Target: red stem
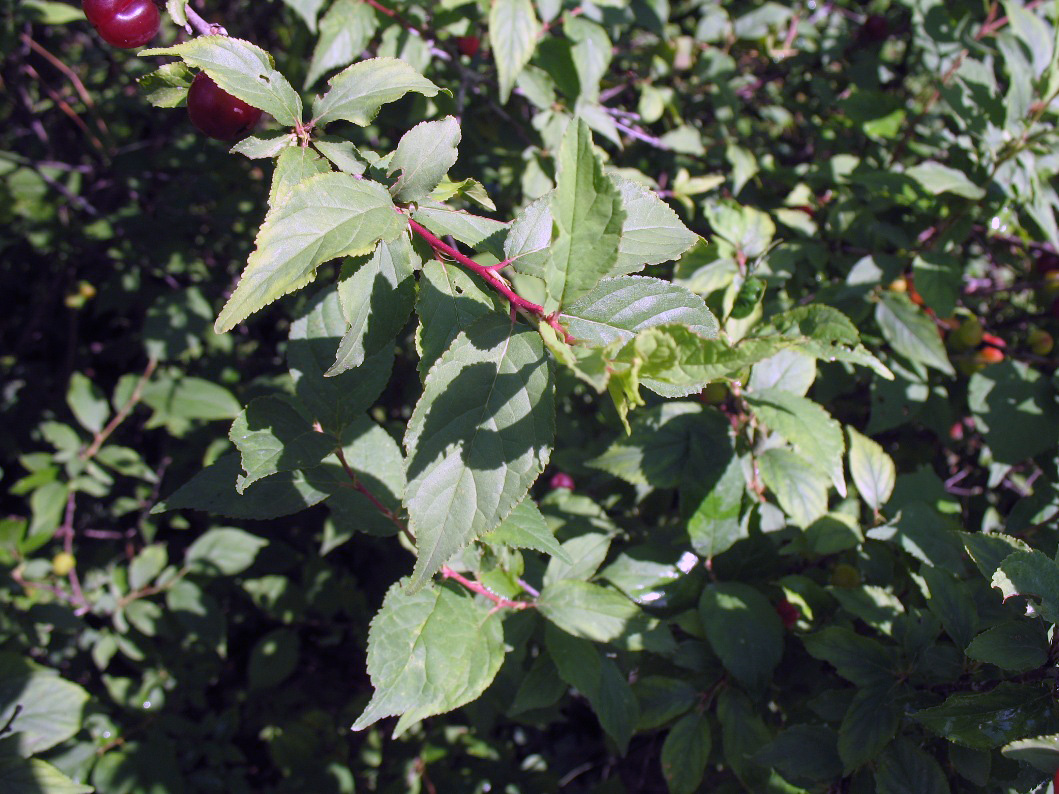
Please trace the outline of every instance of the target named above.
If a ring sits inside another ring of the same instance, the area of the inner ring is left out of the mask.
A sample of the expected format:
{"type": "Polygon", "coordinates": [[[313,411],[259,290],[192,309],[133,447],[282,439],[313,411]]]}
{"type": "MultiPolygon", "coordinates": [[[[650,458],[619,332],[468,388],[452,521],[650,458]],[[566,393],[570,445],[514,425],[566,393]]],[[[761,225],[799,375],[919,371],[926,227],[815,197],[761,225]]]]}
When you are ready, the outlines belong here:
{"type": "Polygon", "coordinates": [[[513,291],[494,271],[497,266],[483,266],[443,241],[418,222],[409,217],[408,222],[412,230],[417,234],[438,254],[443,254],[467,268],[481,277],[494,289],[504,296],[514,308],[530,313],[548,324],[568,343],[575,341],[560,324],[556,313],[546,314],[543,307],[523,298],[513,291]]]}
{"type": "Polygon", "coordinates": [[[443,566],[441,570],[443,577],[453,579],[469,590],[485,597],[494,603],[497,608],[508,608],[520,610],[532,607],[533,603],[521,601],[513,601],[494,594],[478,582],[470,580],[447,566],[443,566]]]}

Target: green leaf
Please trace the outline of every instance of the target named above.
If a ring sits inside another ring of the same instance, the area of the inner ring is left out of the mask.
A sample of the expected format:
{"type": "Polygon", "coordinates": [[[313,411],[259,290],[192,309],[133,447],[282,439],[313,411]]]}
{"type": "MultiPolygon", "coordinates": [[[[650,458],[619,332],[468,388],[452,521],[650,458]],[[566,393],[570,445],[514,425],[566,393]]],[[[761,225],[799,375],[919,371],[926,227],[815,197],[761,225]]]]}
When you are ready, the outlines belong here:
{"type": "Polygon", "coordinates": [[[335,363],[325,375],[331,377],[363,364],[366,358],[392,345],[397,335],[407,323],[415,298],[414,270],[422,263],[406,235],[401,235],[391,242],[380,242],[372,255],[353,263],[355,270],[347,278],[344,270],[338,291],[343,313],[350,326],[339,345],[335,363]]]}
{"type": "Polygon", "coordinates": [[[339,446],[334,436],[315,430],[309,420],[300,413],[286,399],[271,396],[254,399],[234,422],[229,433],[229,438],[241,454],[241,464],[247,474],[237,480],[236,490],[241,494],[252,484],[270,475],[280,472],[311,468],[319,464],[339,446]]]}
{"type": "Polygon", "coordinates": [[[901,738],[893,743],[883,755],[876,769],[875,780],[877,794],[949,794],[950,788],[943,771],[934,758],[918,748],[909,739],[901,738]]]}
{"type": "Polygon", "coordinates": [[[634,485],[650,485],[661,488],[675,487],[684,475],[696,445],[703,442],[702,435],[709,435],[710,426],[700,418],[703,411],[702,405],[688,402],[663,403],[637,416],[628,435],[618,438],[598,457],[586,461],[586,465],[608,472],[634,485]]]}
{"type": "Polygon", "coordinates": [[[951,741],[976,749],[992,749],[1019,738],[1036,735],[1054,729],[1059,715],[1047,686],[1003,682],[987,693],[959,693],[952,695],[941,705],[919,711],[913,717],[935,733],[951,741]]]}
{"type": "Polygon", "coordinates": [[[748,530],[741,520],[742,501],[746,490],[746,479],[740,459],[734,455],[729,443],[724,455],[704,456],[705,460],[696,461],[693,457],[688,470],[694,472],[697,489],[702,487],[706,494],[698,498],[698,503],[688,520],[687,530],[693,550],[709,559],[725,552],[740,540],[748,537],[748,530]]]}
{"type": "Polygon", "coordinates": [[[460,333],[466,331],[478,320],[498,308],[492,292],[481,286],[479,280],[454,265],[430,259],[424,264],[420,281],[416,309],[421,322],[417,339],[420,355],[419,372],[424,376],[460,333]]]}
{"type": "Polygon", "coordinates": [[[219,603],[196,582],[187,577],[178,581],[166,591],[166,606],[170,615],[174,617],[180,629],[182,642],[198,643],[223,658],[227,652],[227,622],[224,611],[219,603]]]}
{"type": "Polygon", "coordinates": [[[238,399],[226,388],[210,381],[194,377],[179,377],[174,380],[156,380],[143,389],[143,402],[158,414],[147,423],[151,427],[161,425],[170,417],[192,420],[215,421],[236,418],[243,408],[238,399]]]}
{"type": "Polygon", "coordinates": [[[272,159],[282,154],[284,150],[297,145],[297,137],[289,132],[281,132],[263,136],[249,136],[234,144],[230,150],[231,153],[241,154],[250,159],[272,159]]]}
{"type": "Polygon", "coordinates": [[[326,431],[337,437],[374,402],[388,382],[394,356],[393,346],[388,345],[368,357],[361,366],[332,377],[324,377],[335,361],[337,348],[347,329],[337,290],[331,289],[316,296],[306,314],[292,323],[287,351],[287,357],[294,383],[297,400],[326,431]]]}
{"type": "Polygon", "coordinates": [[[1000,462],[1016,464],[1055,448],[1055,428],[1059,423],[1059,408],[1055,389],[1048,379],[1035,369],[1021,362],[1005,361],[973,375],[969,383],[967,400],[978,428],[982,433],[994,459],[1000,462]]]}
{"type": "Polygon", "coordinates": [[[639,720],[636,727],[638,732],[650,731],[662,727],[686,713],[694,706],[697,694],[695,687],[689,682],[680,678],[657,675],[649,675],[637,679],[632,686],[639,706],[639,720]]]}
{"type": "Polygon", "coordinates": [[[583,121],[576,119],[569,124],[563,137],[558,159],[558,186],[545,204],[542,199],[529,206],[512,227],[504,250],[508,259],[515,258],[514,268],[519,274],[543,282],[545,311],[550,312],[566,306],[592,289],[602,278],[610,273],[617,259],[622,226],[626,216],[619,190],[603,169],[602,162],[593,148],[590,131],[583,121]]]}
{"type": "Polygon", "coordinates": [[[860,496],[873,510],[878,511],[889,499],[893,492],[896,482],[896,468],[892,459],[879,444],[852,428],[847,428],[849,440],[849,464],[851,477],[860,496]]]}
{"type": "Polygon", "coordinates": [[[747,387],[752,391],[771,389],[777,389],[790,392],[804,397],[815,380],[817,374],[816,363],[813,357],[793,350],[785,350],[758,363],[753,367],[747,387]]]}
{"type": "Polygon", "coordinates": [[[528,498],[518,504],[498,528],[482,537],[483,541],[491,544],[500,543],[515,548],[533,549],[550,555],[568,564],[572,564],[573,560],[566,551],[557,541],[545,521],[539,509],[532,499],[528,498]]]}
{"type": "Polygon", "coordinates": [[[330,90],[315,101],[313,108],[314,123],[319,127],[338,120],[347,120],[362,127],[371,123],[381,106],[399,99],[409,92],[416,92],[428,97],[434,97],[440,89],[406,62],[392,57],[382,57],[360,61],[350,66],[328,81],[330,90]]]}
{"type": "Polygon", "coordinates": [[[708,642],[732,676],[752,690],[763,690],[768,684],[783,654],[783,625],[772,606],[759,591],[748,585],[735,582],[709,584],[704,590],[699,603],[699,612],[708,642]]]}
{"type": "Polygon", "coordinates": [[[834,781],[842,776],[842,765],[837,749],[837,736],[833,730],[825,726],[798,724],[785,729],[754,755],[754,760],[763,766],[775,768],[785,779],[802,786],[812,787],[816,784],[834,781]]]}
{"type": "Polygon", "coordinates": [[[192,509],[233,518],[256,519],[268,519],[295,513],[320,502],[327,498],[329,491],[313,485],[303,472],[281,473],[247,488],[241,495],[236,491],[235,483],[242,474],[239,455],[231,452],[198,473],[189,481],[153,508],[152,514],[173,510],[192,509]]]}
{"type": "Polygon", "coordinates": [[[545,584],[537,601],[537,608],[543,616],[570,635],[603,643],[611,643],[629,650],[642,650],[644,646],[642,634],[650,629],[649,621],[637,605],[623,594],[592,583],[568,578],[545,584]]]}
{"type": "Polygon", "coordinates": [[[504,241],[508,228],[508,224],[466,212],[448,208],[443,205],[433,206],[420,205],[413,214],[413,218],[422,224],[439,237],[450,236],[463,243],[474,248],[482,248],[502,260],[504,256],[504,241]]]}
{"type": "Polygon", "coordinates": [[[22,0],[18,5],[18,10],[24,14],[33,22],[51,25],[64,25],[72,22],[84,20],[84,14],[79,8],[69,3],[50,0],[22,0]]]}
{"type": "Polygon", "coordinates": [[[706,714],[695,712],[684,716],[669,730],[662,746],[660,759],[662,770],[670,794],[692,794],[699,789],[710,754],[712,743],[712,735],[709,720],[706,714]]]}
{"type": "Polygon", "coordinates": [[[165,64],[155,71],[137,79],[146,99],[152,106],[162,108],[176,108],[185,104],[188,91],[194,76],[183,62],[178,61],[165,64]]]}
{"type": "Polygon", "coordinates": [[[813,658],[825,661],[834,666],[838,674],[860,687],[879,685],[889,686],[895,679],[894,666],[895,662],[890,651],[878,642],[858,635],[849,629],[838,626],[832,626],[802,638],[806,649],[813,658]]]}
{"type": "Polygon", "coordinates": [[[999,589],[1005,600],[1017,596],[1034,599],[1034,611],[1048,623],[1059,623],[1059,565],[1042,552],[1034,551],[1017,551],[1006,557],[992,577],[992,587],[999,589]]]}
{"type": "Polygon", "coordinates": [[[407,504],[410,528],[416,538],[418,556],[412,585],[418,588],[456,552],[472,540],[495,529],[522,499],[548,461],[555,433],[552,372],[538,334],[503,317],[491,313],[460,334],[427,375],[423,394],[410,419],[405,438],[408,461],[407,504]]]}
{"type": "Polygon", "coordinates": [[[182,27],[187,25],[186,7],[189,0],[166,0],[166,8],[172,19],[175,24],[182,27]]]}
{"type": "Polygon", "coordinates": [[[403,135],[387,169],[388,175],[401,174],[389,190],[396,200],[405,203],[419,202],[427,197],[438,185],[458,159],[458,146],[461,139],[461,128],[458,120],[450,115],[440,120],[419,123],[403,135]]]}
{"type": "MultiPolygon", "coordinates": [[[[88,693],[81,687],[58,676],[54,671],[34,665],[28,670],[4,663],[0,683],[0,725],[10,725],[13,743],[18,754],[27,756],[45,751],[70,739],[81,729],[83,709],[89,698],[88,693]]],[[[12,656],[5,653],[3,657],[12,656]]]]}
{"type": "Polygon", "coordinates": [[[840,495],[845,496],[846,490],[842,462],[845,445],[841,427],[823,408],[806,398],[781,390],[764,390],[746,395],[747,402],[755,416],[773,431],[789,442],[800,456],[822,471],[828,474],[840,495]]]}
{"type": "Polygon", "coordinates": [[[540,25],[531,0],[492,0],[488,22],[489,37],[498,72],[501,104],[506,103],[517,78],[532,56],[536,46],[540,25]]]}
{"type": "Polygon", "coordinates": [[[966,648],[966,653],[969,658],[997,666],[1003,669],[1018,673],[1026,672],[1043,667],[1048,659],[1048,643],[1044,624],[1038,621],[1019,620],[1001,623],[979,634],[966,648]]]}
{"type": "Polygon", "coordinates": [[[603,347],[617,340],[627,342],[643,329],[671,323],[685,325],[702,338],[717,338],[719,330],[718,322],[701,298],[688,290],[659,279],[633,276],[603,279],[596,287],[567,307],[560,318],[571,335],[581,342],[603,347]]]}
{"type": "Polygon", "coordinates": [[[268,633],[259,639],[250,652],[247,674],[248,686],[250,691],[276,686],[288,678],[296,669],[300,652],[300,644],[298,636],[294,631],[284,628],[279,628],[268,633]]]}
{"type": "MultiPolygon", "coordinates": [[[[832,307],[815,304],[810,304],[781,313],[770,318],[771,331],[790,341],[788,346],[813,356],[822,361],[844,361],[871,368],[875,373],[888,380],[893,380],[894,374],[860,344],[857,328],[846,316],[832,307]]],[[[765,327],[763,339],[773,339],[770,329],[765,327]]]]}
{"type": "Polygon", "coordinates": [[[447,588],[430,586],[411,592],[409,580],[404,579],[391,586],[380,610],[372,620],[368,636],[367,670],[375,690],[372,700],[351,728],[360,731],[385,717],[400,715],[392,736],[397,737],[419,720],[454,709],[476,699],[493,680],[503,660],[505,650],[501,620],[488,603],[457,594],[447,588]]]}
{"type": "Polygon", "coordinates": [[[130,563],[128,571],[128,582],[131,590],[138,591],[151,583],[163,570],[168,562],[168,554],[166,544],[152,544],[143,548],[130,563]]]}
{"type": "Polygon", "coordinates": [[[1059,769],[1059,734],[1050,735],[1018,740],[1010,743],[1002,748],[1003,755],[1021,762],[1029,763],[1040,771],[1051,774],[1059,769]]]}
{"type": "Polygon", "coordinates": [[[371,41],[378,26],[378,19],[374,9],[369,5],[358,0],[336,0],[319,22],[319,37],[315,46],[305,82],[306,88],[310,87],[323,75],[333,69],[346,66],[358,58],[371,41]]]}
{"type": "Polygon", "coordinates": [[[291,193],[296,186],[319,174],[331,172],[330,162],[311,149],[299,146],[286,146],[280,151],[269,193],[268,204],[270,208],[283,204],[290,199],[291,193]]]}
{"type": "Polygon", "coordinates": [[[766,770],[751,760],[754,755],[773,738],[749,698],[736,687],[722,688],[718,698],[717,715],[721,724],[724,757],[740,781],[751,791],[764,790],[769,776],[766,770]]]}
{"type": "Polygon", "coordinates": [[[945,569],[927,565],[920,568],[920,573],[928,588],[924,594],[929,608],[941,622],[946,632],[960,649],[964,648],[971,642],[978,627],[978,613],[972,596],[961,580],[945,569]]]}
{"type": "Polygon", "coordinates": [[[770,492],[774,494],[781,508],[797,526],[807,527],[826,513],[828,506],[828,477],[791,450],[779,448],[765,450],[757,459],[761,479],[770,492]]]}
{"type": "Polygon", "coordinates": [[[174,55],[183,59],[190,67],[205,71],[221,89],[243,101],[272,115],[281,125],[293,127],[302,121],[302,99],[282,74],[274,69],[272,57],[264,50],[246,41],[227,36],[212,35],[197,37],[172,47],[148,49],[140,52],[140,56],[174,55]]]}
{"type": "Polygon", "coordinates": [[[939,331],[932,320],[904,294],[887,291],[876,305],[875,317],[886,340],[897,353],[911,360],[936,369],[948,375],[956,375],[947,355],[939,331]]]}
{"type": "Polygon", "coordinates": [[[325,173],[307,179],[294,187],[283,202],[270,210],[256,238],[256,249],[251,255],[238,285],[214,324],[218,333],[230,330],[249,316],[282,296],[305,286],[313,280],[318,266],[337,257],[369,253],[380,240],[392,240],[403,231],[404,224],[385,189],[377,183],[358,179],[346,173],[325,173]]]}
{"type": "Polygon", "coordinates": [[[252,565],[261,549],[268,545],[267,541],[240,529],[232,528],[214,528],[198,537],[188,548],[185,554],[185,563],[191,571],[198,574],[232,576],[240,574],[252,565]]]}
{"type": "Polygon", "coordinates": [[[686,227],[676,214],[655,192],[632,180],[620,178],[615,179],[625,214],[618,249],[618,257],[608,275],[622,275],[639,271],[645,266],[659,264],[677,259],[694,245],[700,238],[686,227]]]}
{"type": "Polygon", "coordinates": [[[16,756],[7,756],[0,759],[0,789],[7,794],[91,794],[97,790],[91,786],[77,783],[49,764],[39,759],[26,759],[16,756]]]}
{"type": "Polygon", "coordinates": [[[606,558],[613,538],[611,534],[606,532],[586,532],[562,543],[564,558],[555,557],[548,562],[542,582],[546,586],[564,579],[587,580],[594,576],[606,558]]]}
{"type": "Polygon", "coordinates": [[[960,532],[959,538],[968,554],[984,577],[990,580],[1003,561],[1015,551],[1030,551],[1029,546],[1022,540],[1009,535],[986,533],[974,533],[960,532]]]}
{"type": "Polygon", "coordinates": [[[857,690],[843,718],[838,735],[838,752],[842,762],[844,775],[848,775],[856,769],[873,760],[895,736],[899,727],[901,716],[890,685],[865,687],[857,690]]]}
{"type": "Polygon", "coordinates": [[[942,193],[949,193],[973,200],[982,199],[985,195],[985,190],[975,184],[961,171],[934,161],[927,161],[906,170],[905,174],[913,179],[918,183],[931,195],[938,195],[942,193]]]}
{"type": "Polygon", "coordinates": [[[316,32],[317,28],[317,19],[320,10],[326,2],[326,0],[282,0],[286,5],[290,7],[298,13],[312,32],[316,32]]]}
{"type": "Polygon", "coordinates": [[[548,651],[558,670],[561,678],[577,690],[588,700],[597,716],[603,729],[617,745],[620,753],[624,754],[638,720],[639,711],[636,699],[625,677],[615,663],[587,640],[574,637],[549,623],[545,627],[545,640],[548,651]]]}
{"type": "Polygon", "coordinates": [[[110,407],[106,397],[98,387],[84,374],[78,372],[71,375],[66,396],[67,404],[82,427],[92,433],[97,433],[101,431],[110,413],[110,407]]]}

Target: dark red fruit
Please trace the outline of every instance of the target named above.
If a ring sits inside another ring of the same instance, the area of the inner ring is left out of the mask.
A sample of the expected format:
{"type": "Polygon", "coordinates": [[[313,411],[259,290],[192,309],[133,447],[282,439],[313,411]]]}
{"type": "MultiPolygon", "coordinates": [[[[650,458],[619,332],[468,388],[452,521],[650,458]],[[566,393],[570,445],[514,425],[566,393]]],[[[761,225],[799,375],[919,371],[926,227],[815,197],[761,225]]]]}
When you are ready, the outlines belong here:
{"type": "Polygon", "coordinates": [[[140,47],[151,41],[158,33],[161,21],[160,12],[152,0],[83,0],[82,8],[89,21],[105,41],[113,46],[126,49],[140,47]]]}
{"type": "Polygon", "coordinates": [[[796,606],[784,598],[775,605],[775,610],[786,628],[790,629],[795,626],[801,616],[800,609],[796,606]]]}
{"type": "Polygon", "coordinates": [[[477,54],[480,48],[480,37],[473,35],[456,37],[456,43],[458,49],[462,55],[472,58],[477,54]]]}
{"type": "Polygon", "coordinates": [[[245,136],[260,119],[262,111],[225,92],[204,72],[200,72],[194,79],[188,93],[187,102],[188,113],[192,124],[207,136],[222,140],[233,140],[245,136]]]}
{"type": "Polygon", "coordinates": [[[574,490],[575,484],[573,478],[568,474],[564,472],[559,472],[554,475],[550,482],[551,489],[556,489],[563,488],[569,490],[574,490]]]}
{"type": "Polygon", "coordinates": [[[867,43],[880,43],[886,40],[889,35],[889,25],[885,17],[873,14],[867,17],[860,31],[860,36],[861,40],[867,43]]]}

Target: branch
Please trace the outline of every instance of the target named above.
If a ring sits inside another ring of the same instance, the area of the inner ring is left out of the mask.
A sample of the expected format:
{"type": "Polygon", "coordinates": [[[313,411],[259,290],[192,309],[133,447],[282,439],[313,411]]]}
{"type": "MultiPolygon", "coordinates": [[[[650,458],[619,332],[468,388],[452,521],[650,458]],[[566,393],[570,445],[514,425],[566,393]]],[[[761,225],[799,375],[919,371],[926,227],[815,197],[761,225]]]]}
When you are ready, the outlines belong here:
{"type": "Polygon", "coordinates": [[[408,222],[411,229],[417,234],[434,250],[435,254],[443,254],[480,276],[491,287],[501,294],[515,309],[529,313],[550,326],[568,343],[575,341],[561,325],[556,314],[546,314],[543,307],[523,298],[513,291],[507,283],[497,276],[491,267],[481,265],[437,237],[424,226],[409,217],[408,222]]]}
{"type": "Polygon", "coordinates": [[[189,26],[201,35],[218,35],[227,36],[228,34],[225,28],[218,24],[209,23],[202,17],[189,4],[185,6],[185,13],[189,26]]]}
{"type": "Polygon", "coordinates": [[[109,423],[95,436],[91,445],[79,455],[82,460],[88,460],[96,454],[109,437],[128,416],[142,397],[143,390],[153,374],[158,364],[158,359],[151,358],[145,370],[141,376],[129,398],[109,423]]]}

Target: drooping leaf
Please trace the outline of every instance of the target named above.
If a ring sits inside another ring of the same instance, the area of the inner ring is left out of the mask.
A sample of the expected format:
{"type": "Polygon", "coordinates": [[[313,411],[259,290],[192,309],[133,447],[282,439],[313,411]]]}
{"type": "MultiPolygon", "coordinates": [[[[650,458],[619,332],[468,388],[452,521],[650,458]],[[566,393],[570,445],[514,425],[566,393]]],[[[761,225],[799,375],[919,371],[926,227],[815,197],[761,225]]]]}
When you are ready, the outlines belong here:
{"type": "Polygon", "coordinates": [[[459,121],[450,115],[440,120],[420,123],[403,135],[387,169],[389,175],[400,174],[390,191],[397,201],[406,203],[417,202],[427,197],[438,185],[457,160],[461,131],[459,121]]]}
{"type": "Polygon", "coordinates": [[[879,510],[889,499],[893,492],[896,482],[896,468],[892,459],[879,444],[851,428],[847,428],[849,439],[849,461],[850,473],[856,488],[862,499],[874,510],[879,510]]]}
{"type": "Polygon", "coordinates": [[[794,524],[807,527],[827,512],[828,477],[791,450],[782,447],[765,450],[757,459],[762,481],[794,524]]]}
{"type": "Polygon", "coordinates": [[[428,97],[434,97],[440,89],[406,62],[392,57],[381,57],[361,61],[350,66],[328,81],[329,91],[314,102],[313,113],[315,124],[322,126],[334,121],[345,120],[361,126],[366,126],[371,123],[381,106],[399,99],[409,92],[416,92],[428,97]]]}
{"type": "Polygon", "coordinates": [[[500,617],[489,608],[489,604],[458,594],[444,587],[425,587],[412,592],[406,579],[391,585],[381,608],[372,621],[368,637],[367,671],[376,690],[371,701],[351,728],[361,731],[384,717],[400,715],[393,734],[396,738],[420,719],[454,709],[477,698],[493,680],[502,663],[505,651],[500,617]]]}
{"type": "Polygon", "coordinates": [[[302,121],[302,99],[282,74],[275,70],[272,58],[266,51],[249,42],[228,36],[199,36],[172,47],[148,49],[140,52],[140,56],[174,55],[180,57],[191,67],[205,71],[221,89],[243,101],[272,115],[280,124],[293,127],[302,121]]]}
{"type": "Polygon", "coordinates": [[[385,189],[379,184],[343,173],[324,173],[301,182],[292,189],[283,203],[270,210],[257,236],[255,250],[251,255],[237,287],[219,315],[215,325],[218,332],[230,330],[251,314],[282,296],[305,286],[314,279],[317,266],[338,257],[370,252],[380,240],[393,240],[403,229],[403,223],[385,189]]]}
{"type": "Polygon", "coordinates": [[[159,513],[171,510],[191,509],[232,518],[257,519],[269,519],[298,512],[326,499],[330,492],[310,483],[303,472],[287,472],[274,475],[266,481],[249,486],[241,495],[236,490],[236,483],[242,472],[239,454],[232,453],[224,456],[198,473],[189,481],[157,505],[151,512],[159,513]]]}
{"type": "Polygon", "coordinates": [[[404,439],[408,457],[407,504],[410,528],[416,537],[418,556],[412,585],[419,588],[449,557],[473,539],[495,529],[525,495],[548,461],[554,437],[553,377],[538,334],[491,313],[460,334],[427,375],[422,396],[413,413],[404,439]]]}
{"type": "Polygon", "coordinates": [[[319,464],[339,446],[334,436],[315,430],[309,420],[295,409],[289,402],[279,397],[270,396],[254,399],[235,421],[228,436],[241,454],[241,464],[246,474],[238,479],[235,489],[241,494],[253,483],[277,472],[311,468],[319,464]]]}
{"type": "Polygon", "coordinates": [[[506,103],[518,76],[533,55],[540,26],[531,0],[495,0],[491,3],[488,24],[489,37],[499,76],[501,105],[506,103]]]}
{"type": "Polygon", "coordinates": [[[696,711],[681,718],[668,732],[661,751],[661,760],[662,772],[671,794],[692,794],[699,789],[710,754],[712,743],[712,733],[707,715],[696,711]]]}
{"type": "Polygon", "coordinates": [[[393,345],[383,346],[379,351],[367,357],[362,365],[332,377],[325,375],[335,362],[337,350],[347,328],[337,289],[328,289],[314,299],[306,313],[291,324],[290,337],[287,348],[287,359],[295,386],[295,397],[313,419],[321,424],[324,430],[338,436],[376,400],[388,381],[394,358],[393,345]]]}
{"type": "Polygon", "coordinates": [[[416,308],[421,323],[417,339],[420,354],[419,371],[423,377],[458,335],[472,326],[479,318],[498,309],[497,303],[492,294],[473,276],[454,265],[430,259],[423,266],[416,308]]]}
{"type": "Polygon", "coordinates": [[[783,390],[764,390],[747,394],[746,399],[754,414],[770,429],[788,441],[801,457],[828,474],[840,495],[844,496],[846,491],[842,462],[845,445],[841,427],[822,407],[808,399],[783,390]]]}
{"type": "Polygon", "coordinates": [[[955,374],[944,347],[939,331],[932,320],[903,293],[886,292],[876,306],[875,317],[886,340],[896,352],[911,360],[936,369],[948,375],[955,374]]]}
{"type": "Polygon", "coordinates": [[[588,640],[575,637],[548,623],[545,629],[545,640],[548,651],[558,670],[560,677],[577,690],[588,700],[597,716],[603,729],[618,746],[619,752],[624,753],[637,723],[639,711],[636,699],[625,677],[612,659],[608,658],[588,640]]]}
{"type": "Polygon", "coordinates": [[[709,584],[703,591],[699,604],[699,614],[709,643],[734,678],[753,690],[762,690],[768,683],[782,656],[784,628],[773,607],[759,591],[748,585],[735,582],[709,584]]]}
{"type": "Polygon", "coordinates": [[[342,310],[349,327],[340,343],[334,364],[326,373],[329,378],[361,365],[368,357],[393,344],[395,338],[407,322],[415,299],[414,271],[421,262],[406,235],[400,235],[391,242],[380,242],[371,257],[363,257],[353,264],[355,270],[347,277],[343,274],[338,289],[342,310]]]}
{"type": "Polygon", "coordinates": [[[378,19],[374,9],[369,4],[353,0],[336,0],[319,22],[319,38],[314,49],[305,83],[306,87],[312,86],[320,77],[333,69],[346,66],[358,58],[370,42],[378,26],[378,19]]]}

